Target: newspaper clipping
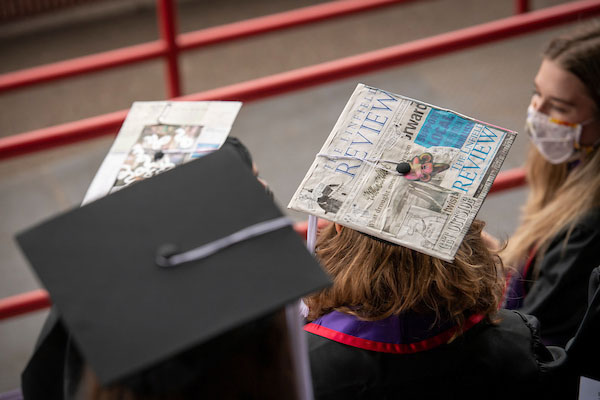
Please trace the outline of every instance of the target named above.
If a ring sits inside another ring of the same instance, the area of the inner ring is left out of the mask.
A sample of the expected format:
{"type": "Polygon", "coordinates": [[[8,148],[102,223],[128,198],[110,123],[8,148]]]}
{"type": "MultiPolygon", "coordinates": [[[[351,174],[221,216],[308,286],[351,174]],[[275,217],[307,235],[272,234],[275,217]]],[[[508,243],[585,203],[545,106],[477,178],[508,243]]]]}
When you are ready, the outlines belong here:
{"type": "Polygon", "coordinates": [[[339,223],[365,233],[451,262],[461,242],[482,204],[516,136],[516,132],[491,125],[451,111],[359,83],[335,126],[287,207],[339,223]]]}
{"type": "Polygon", "coordinates": [[[134,102],[114,143],[93,180],[84,199],[84,204],[121,189],[133,183],[153,176],[216,150],[225,142],[241,106],[241,102],[196,102],[159,101],[155,102],[134,102]]]}

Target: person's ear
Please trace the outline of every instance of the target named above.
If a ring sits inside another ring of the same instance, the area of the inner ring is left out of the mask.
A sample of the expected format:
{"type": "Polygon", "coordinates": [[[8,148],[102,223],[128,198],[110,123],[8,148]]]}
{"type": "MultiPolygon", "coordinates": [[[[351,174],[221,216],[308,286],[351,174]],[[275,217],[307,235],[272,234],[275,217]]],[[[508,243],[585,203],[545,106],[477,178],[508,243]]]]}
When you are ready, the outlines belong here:
{"type": "Polygon", "coordinates": [[[343,227],[343,226],[337,223],[335,223],[335,228],[337,233],[339,234],[341,231],[343,227]]]}

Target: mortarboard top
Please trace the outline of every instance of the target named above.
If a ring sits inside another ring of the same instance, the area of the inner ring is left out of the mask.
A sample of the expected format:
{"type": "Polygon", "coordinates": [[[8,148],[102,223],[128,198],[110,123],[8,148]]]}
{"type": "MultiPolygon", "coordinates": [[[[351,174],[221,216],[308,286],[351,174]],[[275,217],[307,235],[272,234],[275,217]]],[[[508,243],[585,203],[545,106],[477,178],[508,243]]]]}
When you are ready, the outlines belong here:
{"type": "Polygon", "coordinates": [[[43,284],[48,290],[62,322],[102,385],[108,384],[149,367],[220,335],[249,321],[265,315],[309,293],[327,286],[330,280],[306,250],[300,238],[289,225],[272,227],[272,231],[241,241],[203,258],[165,267],[165,257],[194,249],[265,221],[281,221],[282,214],[232,148],[224,149],[141,182],[43,223],[18,235],[17,240],[43,284]]]}
{"type": "Polygon", "coordinates": [[[309,244],[313,241],[315,217],[327,219],[383,240],[404,246],[451,262],[491,186],[516,136],[515,132],[480,121],[455,112],[359,83],[331,132],[287,207],[309,214],[309,244]]]}

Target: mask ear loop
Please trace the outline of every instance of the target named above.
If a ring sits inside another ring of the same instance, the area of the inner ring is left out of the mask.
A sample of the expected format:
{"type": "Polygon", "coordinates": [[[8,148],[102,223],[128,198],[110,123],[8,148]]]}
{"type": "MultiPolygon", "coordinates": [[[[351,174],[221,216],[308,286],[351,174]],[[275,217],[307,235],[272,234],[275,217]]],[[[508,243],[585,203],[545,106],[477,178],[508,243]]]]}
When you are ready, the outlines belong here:
{"type": "Polygon", "coordinates": [[[574,143],[574,146],[576,150],[585,153],[585,155],[589,155],[599,148],[600,146],[600,139],[599,139],[591,145],[588,145],[584,146],[578,143],[578,142],[574,143]]]}
{"type": "Polygon", "coordinates": [[[578,124],[579,125],[579,129],[576,136],[574,143],[574,147],[577,151],[581,151],[588,155],[595,151],[600,145],[600,138],[595,142],[591,145],[581,145],[580,141],[584,125],[585,126],[596,120],[596,117],[592,117],[578,124]]]}

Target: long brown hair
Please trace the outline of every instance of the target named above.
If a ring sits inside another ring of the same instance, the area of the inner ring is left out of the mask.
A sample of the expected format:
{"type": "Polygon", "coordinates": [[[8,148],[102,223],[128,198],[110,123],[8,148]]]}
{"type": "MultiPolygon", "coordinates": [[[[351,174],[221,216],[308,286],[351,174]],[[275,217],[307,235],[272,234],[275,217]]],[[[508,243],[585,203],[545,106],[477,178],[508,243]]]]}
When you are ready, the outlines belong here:
{"type": "MultiPolygon", "coordinates": [[[[591,155],[581,151],[581,163],[570,172],[566,163],[555,165],[549,163],[542,157],[535,147],[531,145],[526,165],[527,177],[530,190],[526,203],[522,211],[522,219],[520,225],[502,255],[504,260],[508,265],[516,267],[522,263],[532,249],[539,249],[537,260],[541,259],[550,241],[562,231],[569,233],[581,216],[591,209],[600,205],[600,152],[596,149],[591,155]]],[[[569,37],[560,37],[551,41],[544,53],[544,58],[554,62],[580,79],[600,111],[600,24],[594,24],[569,37]]]]}
{"type": "Polygon", "coordinates": [[[480,237],[484,222],[474,221],[452,263],[400,246],[372,238],[344,226],[338,234],[333,224],[320,233],[316,248],[316,255],[333,280],[332,286],[305,299],[309,310],[308,320],[313,320],[334,310],[355,315],[366,320],[378,320],[392,315],[410,311],[420,313],[435,314],[438,320],[452,321],[461,327],[467,314],[478,313],[488,316],[496,311],[504,286],[502,265],[498,256],[491,253],[480,237]]]}

